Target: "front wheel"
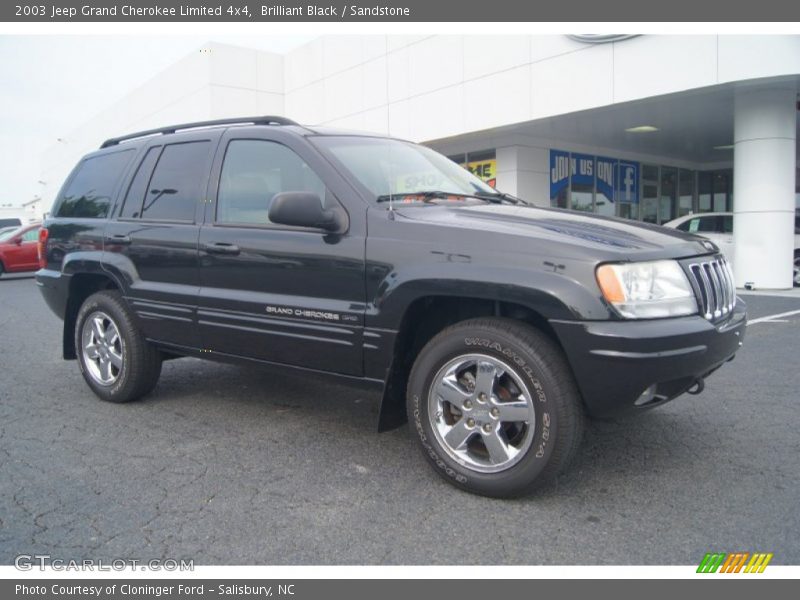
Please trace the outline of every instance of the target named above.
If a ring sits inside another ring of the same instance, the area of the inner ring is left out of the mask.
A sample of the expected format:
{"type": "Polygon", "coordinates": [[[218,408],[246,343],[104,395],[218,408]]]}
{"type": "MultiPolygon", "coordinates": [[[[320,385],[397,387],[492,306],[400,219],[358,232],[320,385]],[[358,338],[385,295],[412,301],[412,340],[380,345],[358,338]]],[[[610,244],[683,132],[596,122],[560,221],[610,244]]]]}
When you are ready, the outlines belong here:
{"type": "Polygon", "coordinates": [[[439,474],[451,483],[473,493],[496,497],[513,497],[529,493],[561,472],[577,452],[583,431],[583,412],[573,377],[560,349],[546,335],[523,323],[501,318],[482,318],[462,322],[444,330],[425,346],[416,360],[409,379],[407,405],[409,420],[425,456],[439,474]]]}
{"type": "Polygon", "coordinates": [[[800,287],[800,252],[796,252],[794,256],[793,273],[793,282],[795,287],[800,287]]]}
{"type": "Polygon", "coordinates": [[[135,316],[116,291],[102,291],[92,295],[86,299],[78,312],[75,333],[75,342],[80,368],[84,379],[97,396],[104,400],[119,403],[137,399],[153,390],[160,375],[162,363],[160,352],[147,341],[136,323],[135,316]]]}

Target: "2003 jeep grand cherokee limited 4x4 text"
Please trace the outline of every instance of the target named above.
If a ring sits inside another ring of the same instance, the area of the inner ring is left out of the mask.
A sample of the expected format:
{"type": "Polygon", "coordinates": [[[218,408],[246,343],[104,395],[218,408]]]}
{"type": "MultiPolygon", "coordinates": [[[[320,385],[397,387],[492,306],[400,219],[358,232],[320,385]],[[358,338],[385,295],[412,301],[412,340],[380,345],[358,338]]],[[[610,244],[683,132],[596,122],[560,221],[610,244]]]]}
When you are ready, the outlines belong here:
{"type": "Polygon", "coordinates": [[[681,232],[633,222],[536,207],[497,191],[433,150],[396,139],[300,126],[277,116],[185,124],[109,140],[81,160],[65,183],[40,234],[37,282],[49,306],[63,319],[63,355],[77,360],[87,384],[104,400],[125,403],[153,390],[165,358],[184,356],[261,364],[331,375],[382,391],[379,429],[389,429],[408,421],[425,457],[446,480],[471,492],[500,497],[524,494],[560,472],[578,450],[584,418],[657,405],[688,391],[700,392],[705,377],[735,355],[744,335],[746,315],[725,260],[711,242],[681,232]]]}

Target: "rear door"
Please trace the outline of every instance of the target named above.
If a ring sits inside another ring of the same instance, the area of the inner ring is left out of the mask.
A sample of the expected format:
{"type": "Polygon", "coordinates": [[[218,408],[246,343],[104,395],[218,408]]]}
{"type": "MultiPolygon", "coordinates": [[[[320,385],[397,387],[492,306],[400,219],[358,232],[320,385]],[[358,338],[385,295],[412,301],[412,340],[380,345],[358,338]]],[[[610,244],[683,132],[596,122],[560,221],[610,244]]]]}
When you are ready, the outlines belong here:
{"type": "Polygon", "coordinates": [[[276,128],[239,128],[230,128],[222,138],[214,165],[205,223],[200,232],[200,286],[198,317],[204,349],[226,354],[353,375],[362,375],[362,335],[365,291],[364,270],[366,205],[359,199],[355,205],[351,190],[338,174],[299,137],[276,128]],[[347,232],[333,234],[317,229],[293,227],[270,223],[268,216],[269,203],[276,194],[289,191],[308,191],[318,193],[326,207],[336,206],[349,214],[347,232]]]}
{"type": "Polygon", "coordinates": [[[116,219],[110,221],[105,233],[106,267],[117,271],[127,284],[125,292],[131,305],[141,320],[148,338],[175,345],[196,348],[201,344],[196,325],[197,294],[199,285],[198,262],[198,237],[207,191],[209,171],[220,132],[213,129],[155,139],[139,155],[139,163],[122,196],[123,200],[116,213],[116,219]]]}

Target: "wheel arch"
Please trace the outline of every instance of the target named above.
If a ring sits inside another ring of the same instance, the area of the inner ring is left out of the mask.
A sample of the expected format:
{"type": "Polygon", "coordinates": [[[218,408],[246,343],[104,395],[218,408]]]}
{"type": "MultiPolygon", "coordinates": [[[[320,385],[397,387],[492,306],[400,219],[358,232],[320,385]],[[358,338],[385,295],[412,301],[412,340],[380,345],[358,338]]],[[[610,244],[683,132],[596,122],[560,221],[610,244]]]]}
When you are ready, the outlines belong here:
{"type": "Polygon", "coordinates": [[[406,422],[405,403],[408,377],[415,359],[419,352],[433,337],[446,328],[460,322],[479,317],[496,317],[514,320],[534,328],[546,335],[563,351],[563,347],[555,332],[541,312],[529,306],[511,301],[481,297],[440,295],[420,296],[409,304],[403,315],[395,341],[390,366],[388,370],[381,403],[378,430],[385,431],[398,427],[406,422]]]}
{"type": "Polygon", "coordinates": [[[73,360],[77,358],[77,354],[75,346],[75,337],[76,317],[81,306],[86,299],[94,293],[103,290],[119,290],[120,288],[114,278],[107,274],[79,272],[71,274],[64,318],[62,345],[63,358],[67,360],[73,360]]]}

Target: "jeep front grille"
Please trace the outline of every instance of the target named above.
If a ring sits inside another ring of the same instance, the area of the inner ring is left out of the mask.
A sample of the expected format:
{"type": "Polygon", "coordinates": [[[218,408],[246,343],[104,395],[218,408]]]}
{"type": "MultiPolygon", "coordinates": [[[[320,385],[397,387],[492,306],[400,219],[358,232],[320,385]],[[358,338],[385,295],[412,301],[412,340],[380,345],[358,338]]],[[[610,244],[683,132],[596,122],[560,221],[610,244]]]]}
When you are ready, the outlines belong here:
{"type": "Polygon", "coordinates": [[[736,292],[731,269],[727,260],[721,255],[717,255],[710,259],[697,262],[693,261],[688,263],[687,267],[691,276],[693,286],[697,297],[700,310],[704,317],[709,320],[717,320],[729,314],[733,309],[736,298],[736,292]]]}

